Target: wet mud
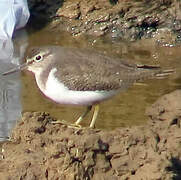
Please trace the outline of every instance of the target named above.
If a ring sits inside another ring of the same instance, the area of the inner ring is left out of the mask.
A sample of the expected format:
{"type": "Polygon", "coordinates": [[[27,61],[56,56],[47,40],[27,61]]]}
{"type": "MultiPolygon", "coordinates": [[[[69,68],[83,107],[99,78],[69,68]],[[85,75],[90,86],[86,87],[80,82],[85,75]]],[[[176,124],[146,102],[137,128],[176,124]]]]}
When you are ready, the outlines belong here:
{"type": "Polygon", "coordinates": [[[2,144],[2,150],[0,164],[0,176],[5,180],[15,180],[20,179],[27,180],[34,179],[41,180],[46,179],[50,180],[65,179],[69,180],[78,179],[82,180],[87,179],[99,180],[104,179],[135,179],[153,179],[168,180],[181,178],[181,119],[181,113],[180,109],[181,103],[181,89],[160,97],[153,105],[146,110],[146,113],[150,118],[147,124],[143,126],[138,126],[130,128],[119,128],[113,131],[105,131],[97,129],[91,129],[87,128],[79,129],[73,128],[63,124],[53,124],[52,121],[56,121],[50,115],[44,112],[28,112],[24,113],[22,119],[18,121],[16,126],[13,130],[9,141],[2,144]]]}
{"type": "Polygon", "coordinates": [[[159,36],[158,43],[162,44],[175,44],[180,43],[181,38],[181,2],[173,0],[153,0],[149,1],[145,0],[138,1],[130,0],[129,1],[123,0],[76,0],[78,1],[71,0],[63,1],[59,0],[53,1],[44,0],[44,1],[29,0],[29,5],[33,19],[44,18],[50,23],[49,27],[51,30],[58,31],[63,29],[69,32],[73,35],[77,35],[86,34],[94,36],[101,36],[106,35],[112,39],[120,40],[124,40],[135,41],[135,40],[159,36]]]}

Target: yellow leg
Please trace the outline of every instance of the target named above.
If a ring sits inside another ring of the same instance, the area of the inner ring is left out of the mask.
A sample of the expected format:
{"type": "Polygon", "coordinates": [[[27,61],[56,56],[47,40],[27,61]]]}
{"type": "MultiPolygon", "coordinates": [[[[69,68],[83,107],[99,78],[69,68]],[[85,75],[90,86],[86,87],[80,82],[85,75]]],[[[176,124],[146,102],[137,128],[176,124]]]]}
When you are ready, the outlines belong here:
{"type": "Polygon", "coordinates": [[[79,125],[80,123],[89,112],[91,111],[92,107],[93,106],[87,106],[86,110],[78,119],[75,123],[75,125],[79,125]]]}
{"type": "Polygon", "coordinates": [[[99,111],[99,104],[95,105],[95,107],[93,116],[90,126],[90,128],[94,128],[95,124],[95,122],[97,118],[99,111]]]}

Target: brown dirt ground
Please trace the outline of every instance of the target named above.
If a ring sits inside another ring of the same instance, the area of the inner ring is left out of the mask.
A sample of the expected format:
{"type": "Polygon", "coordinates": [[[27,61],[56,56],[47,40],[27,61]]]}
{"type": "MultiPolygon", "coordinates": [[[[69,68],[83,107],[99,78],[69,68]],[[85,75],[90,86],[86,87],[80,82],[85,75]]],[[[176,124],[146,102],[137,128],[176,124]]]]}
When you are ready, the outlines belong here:
{"type": "Polygon", "coordinates": [[[99,36],[106,35],[111,38],[119,40],[122,39],[133,41],[138,39],[154,37],[158,34],[162,34],[162,38],[160,38],[158,43],[162,43],[162,41],[168,41],[167,43],[175,44],[176,42],[180,42],[181,32],[181,2],[176,0],[142,0],[138,1],[132,0],[74,0],[56,0],[52,1],[48,0],[28,0],[30,10],[32,15],[32,19],[36,20],[39,18],[43,18],[48,19],[51,25],[51,31],[53,30],[58,31],[63,29],[69,32],[73,35],[77,35],[86,34],[95,36],[99,36]],[[167,37],[169,33],[171,35],[167,37]],[[172,42],[169,42],[171,38],[172,42]],[[157,31],[159,29],[162,31],[157,31]]]}
{"type": "Polygon", "coordinates": [[[0,164],[0,179],[7,180],[57,180],[61,179],[70,180],[89,180],[87,179],[100,180],[120,179],[127,180],[152,180],[168,180],[172,179],[177,180],[181,179],[181,109],[181,90],[177,90],[158,99],[146,112],[150,118],[150,120],[147,125],[143,126],[128,128],[119,128],[113,131],[108,132],[100,130],[87,128],[81,129],[70,128],[62,124],[52,124],[51,122],[53,119],[45,112],[24,113],[22,119],[18,122],[11,135],[10,141],[3,143],[0,164]]]}

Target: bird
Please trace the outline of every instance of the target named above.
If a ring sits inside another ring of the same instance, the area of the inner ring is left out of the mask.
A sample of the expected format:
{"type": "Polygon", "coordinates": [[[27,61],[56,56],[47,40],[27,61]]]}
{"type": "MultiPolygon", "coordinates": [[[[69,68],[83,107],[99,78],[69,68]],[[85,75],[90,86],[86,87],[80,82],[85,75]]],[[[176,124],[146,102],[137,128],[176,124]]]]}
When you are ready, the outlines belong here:
{"type": "Polygon", "coordinates": [[[16,68],[2,74],[6,75],[16,71],[26,69],[34,74],[37,85],[43,94],[50,99],[59,104],[67,104],[72,105],[85,106],[86,109],[73,125],[77,126],[81,126],[80,124],[85,117],[91,110],[93,106],[95,106],[93,116],[90,124],[90,128],[94,128],[99,111],[99,104],[103,101],[109,99],[119,93],[126,90],[136,82],[150,78],[166,76],[174,71],[170,70],[163,70],[158,66],[138,65],[133,63],[129,63],[125,60],[109,56],[93,50],[58,46],[41,46],[39,47],[34,47],[30,48],[27,54],[25,63],[16,68]]]}

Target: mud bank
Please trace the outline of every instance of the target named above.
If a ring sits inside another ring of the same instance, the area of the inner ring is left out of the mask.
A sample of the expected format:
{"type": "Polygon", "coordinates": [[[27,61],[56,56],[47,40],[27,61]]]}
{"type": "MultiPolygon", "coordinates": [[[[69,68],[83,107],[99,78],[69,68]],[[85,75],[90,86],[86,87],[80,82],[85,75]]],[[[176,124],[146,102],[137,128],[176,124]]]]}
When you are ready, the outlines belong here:
{"type": "Polygon", "coordinates": [[[128,128],[119,128],[113,131],[106,132],[106,131],[85,128],[81,129],[70,128],[63,124],[54,124],[50,123],[55,120],[44,112],[25,113],[14,129],[11,136],[11,140],[2,144],[2,150],[0,164],[0,177],[4,179],[13,180],[21,179],[26,180],[41,180],[46,179],[50,180],[65,179],[69,180],[74,179],[80,180],[89,179],[98,180],[105,179],[140,179],[155,179],[165,180],[176,179],[181,179],[181,119],[181,113],[180,109],[181,103],[181,90],[177,90],[162,97],[149,108],[147,109],[147,113],[150,119],[147,125],[143,126],[128,128]]]}
{"type": "Polygon", "coordinates": [[[138,39],[154,37],[160,35],[158,43],[168,42],[173,45],[181,41],[181,2],[173,0],[165,0],[137,1],[131,0],[127,1],[117,0],[94,0],[90,1],[86,0],[76,0],[78,1],[70,0],[64,1],[60,0],[52,1],[45,0],[43,1],[33,0],[29,0],[29,6],[31,13],[33,19],[37,19],[43,17],[49,21],[50,25],[49,27],[51,31],[65,30],[69,32],[73,35],[88,34],[88,35],[99,36],[106,35],[111,38],[116,39],[123,39],[133,41],[138,39]]]}

